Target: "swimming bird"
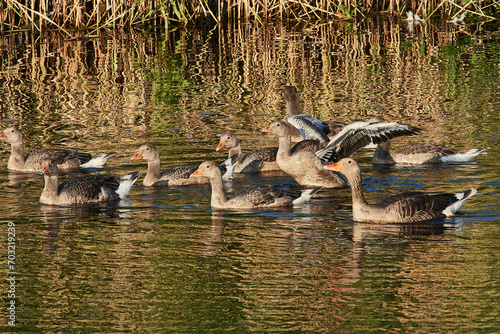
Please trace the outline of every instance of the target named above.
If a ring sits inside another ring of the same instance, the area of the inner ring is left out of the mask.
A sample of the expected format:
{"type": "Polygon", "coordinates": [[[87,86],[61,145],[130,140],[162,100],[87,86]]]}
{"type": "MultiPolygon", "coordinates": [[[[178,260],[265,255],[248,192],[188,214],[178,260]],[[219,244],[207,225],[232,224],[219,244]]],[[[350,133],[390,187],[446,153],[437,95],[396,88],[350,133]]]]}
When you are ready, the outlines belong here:
{"type": "Polygon", "coordinates": [[[374,205],[369,205],[366,201],[363,192],[360,168],[356,161],[350,158],[345,158],[335,163],[323,167],[326,169],[341,173],[346,176],[351,188],[352,196],[352,206],[353,219],[357,221],[370,221],[382,223],[411,223],[443,218],[453,216],[461,207],[468,198],[476,194],[478,190],[471,188],[459,193],[441,193],[419,192],[409,192],[389,197],[374,205]]]}
{"type": "MultiPolygon", "coordinates": [[[[191,175],[198,167],[198,165],[181,165],[172,167],[162,172],[161,169],[161,164],[160,155],[156,147],[152,144],[144,144],[139,149],[131,158],[131,160],[139,160],[143,159],[147,161],[148,165],[147,173],[143,181],[143,186],[180,186],[198,184],[208,184],[209,182],[208,178],[191,177],[191,175]]],[[[230,179],[234,170],[234,166],[230,166],[232,161],[228,160],[221,165],[225,179],[230,179]]]]}
{"type": "Polygon", "coordinates": [[[218,151],[224,148],[229,149],[229,159],[234,159],[234,173],[247,173],[267,171],[273,171],[280,170],[276,163],[276,156],[278,149],[277,147],[270,147],[252,151],[246,154],[242,154],[240,143],[236,135],[231,131],[227,131],[221,135],[219,143],[216,149],[218,151]]]}
{"type": "Polygon", "coordinates": [[[311,198],[321,188],[308,189],[303,191],[288,189],[265,187],[256,187],[243,190],[227,198],[225,194],[220,170],[215,162],[209,161],[204,161],[192,175],[194,177],[205,177],[209,179],[212,187],[211,202],[211,207],[222,209],[249,209],[260,208],[281,207],[302,204],[308,202],[311,198]]]}
{"type": "Polygon", "coordinates": [[[37,149],[25,155],[23,140],[23,136],[20,130],[16,127],[7,127],[0,136],[0,138],[11,144],[11,153],[7,167],[10,170],[25,172],[40,172],[42,167],[42,161],[45,159],[52,159],[56,161],[59,169],[68,169],[83,168],[102,167],[106,164],[108,159],[117,153],[115,152],[94,156],[88,153],[74,151],[61,149],[37,149]]]}
{"type": "Polygon", "coordinates": [[[119,178],[109,177],[74,178],[58,185],[58,168],[56,162],[51,159],[45,159],[41,161],[45,185],[40,197],[40,203],[52,205],[65,205],[109,202],[115,202],[125,198],[129,195],[132,186],[139,176],[140,172],[133,172],[119,178]]]}
{"type": "Polygon", "coordinates": [[[300,185],[316,187],[321,186],[331,188],[347,187],[348,183],[339,174],[328,171],[323,168],[323,164],[332,161],[337,161],[352,154],[359,149],[372,142],[380,142],[398,136],[414,134],[421,129],[396,123],[380,122],[355,122],[348,125],[327,143],[321,143],[317,140],[305,140],[292,147],[290,132],[290,126],[285,122],[277,121],[266,127],[261,131],[275,134],[279,139],[279,146],[276,161],[280,169],[295,179],[300,185]]]}
{"type": "MultiPolygon", "coordinates": [[[[391,141],[387,140],[378,144],[373,156],[373,164],[381,164],[392,165],[397,163],[418,164],[458,163],[474,162],[481,153],[485,152],[488,148],[482,149],[458,150],[429,142],[425,142],[407,145],[391,151],[391,141]]],[[[371,121],[385,121],[380,117],[373,117],[371,121]]]]}

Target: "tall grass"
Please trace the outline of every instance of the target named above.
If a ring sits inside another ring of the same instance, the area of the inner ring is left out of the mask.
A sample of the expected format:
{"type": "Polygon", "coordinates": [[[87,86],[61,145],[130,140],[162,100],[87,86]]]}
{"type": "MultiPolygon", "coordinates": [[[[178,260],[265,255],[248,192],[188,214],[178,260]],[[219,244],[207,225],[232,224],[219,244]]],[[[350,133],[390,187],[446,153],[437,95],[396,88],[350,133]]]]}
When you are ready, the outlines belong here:
{"type": "Polygon", "coordinates": [[[161,25],[198,23],[204,21],[220,22],[230,20],[254,20],[260,23],[269,20],[284,19],[305,20],[346,20],[378,13],[402,15],[409,9],[425,18],[437,15],[448,17],[455,16],[463,12],[491,19],[499,15],[500,2],[496,0],[476,1],[428,0],[423,1],[381,0],[266,0],[1,0],[0,5],[1,31],[28,28],[38,31],[50,28],[57,28],[72,36],[70,29],[98,29],[106,27],[128,27],[148,24],[161,25]]]}

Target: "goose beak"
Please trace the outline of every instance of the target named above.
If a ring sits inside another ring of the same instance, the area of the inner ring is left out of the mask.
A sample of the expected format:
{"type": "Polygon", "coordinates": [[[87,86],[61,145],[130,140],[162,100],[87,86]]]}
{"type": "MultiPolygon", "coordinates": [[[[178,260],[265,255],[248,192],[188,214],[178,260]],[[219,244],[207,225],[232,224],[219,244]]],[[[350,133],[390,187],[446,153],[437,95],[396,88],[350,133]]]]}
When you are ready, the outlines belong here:
{"type": "Polygon", "coordinates": [[[266,127],[262,129],[262,132],[271,133],[272,131],[271,125],[270,125],[266,126],[266,127]]]}
{"type": "Polygon", "coordinates": [[[224,141],[220,141],[216,149],[216,151],[218,151],[226,147],[225,143],[224,141]]]}
{"type": "Polygon", "coordinates": [[[4,131],[1,135],[0,133],[0,138],[3,139],[7,139],[7,135],[4,131]]]}
{"type": "Polygon", "coordinates": [[[142,151],[139,151],[133,155],[130,160],[139,160],[143,158],[142,153],[142,151]]]}
{"type": "Polygon", "coordinates": [[[327,165],[322,168],[329,170],[335,171],[337,172],[341,172],[342,170],[341,163],[340,161],[329,165],[327,165]]]}
{"type": "Polygon", "coordinates": [[[200,168],[199,167],[196,171],[191,174],[191,176],[197,177],[201,177],[202,175],[202,169],[200,168]]]}
{"type": "Polygon", "coordinates": [[[44,164],[43,166],[42,164],[42,174],[43,174],[47,173],[49,169],[49,165],[48,164],[44,164]]]}

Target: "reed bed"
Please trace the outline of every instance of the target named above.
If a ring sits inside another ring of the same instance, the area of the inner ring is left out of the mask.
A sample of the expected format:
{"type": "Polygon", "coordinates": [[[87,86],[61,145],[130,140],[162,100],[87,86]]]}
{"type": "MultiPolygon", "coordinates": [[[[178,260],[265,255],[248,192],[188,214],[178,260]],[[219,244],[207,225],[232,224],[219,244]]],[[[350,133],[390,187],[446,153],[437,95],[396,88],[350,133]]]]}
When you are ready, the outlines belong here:
{"type": "Polygon", "coordinates": [[[439,15],[448,18],[465,13],[487,19],[493,19],[499,15],[500,2],[496,0],[476,1],[428,0],[424,1],[379,0],[375,1],[365,0],[319,0],[313,1],[301,0],[131,0],[5,0],[0,2],[0,29],[3,31],[29,28],[38,31],[57,28],[73,38],[72,29],[83,29],[92,30],[105,28],[130,27],[141,25],[162,25],[168,28],[170,24],[182,25],[204,22],[222,22],[230,20],[254,20],[261,23],[271,20],[282,20],[291,19],[301,21],[330,20],[348,20],[377,14],[404,15],[408,9],[425,18],[439,15]]]}

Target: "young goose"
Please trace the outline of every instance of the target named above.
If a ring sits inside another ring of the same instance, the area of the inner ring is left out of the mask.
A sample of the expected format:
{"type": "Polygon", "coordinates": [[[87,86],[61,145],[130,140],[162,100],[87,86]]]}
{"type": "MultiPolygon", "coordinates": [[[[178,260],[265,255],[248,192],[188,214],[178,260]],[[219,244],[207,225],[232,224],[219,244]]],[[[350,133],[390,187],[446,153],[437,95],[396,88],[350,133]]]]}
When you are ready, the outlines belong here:
{"type": "Polygon", "coordinates": [[[202,163],[196,171],[191,175],[194,177],[205,177],[209,179],[212,187],[211,202],[211,206],[215,208],[226,209],[248,209],[272,207],[279,207],[288,206],[305,203],[309,201],[313,194],[317,192],[321,188],[309,189],[304,191],[264,187],[257,187],[243,190],[235,194],[229,198],[226,198],[223,186],[221,172],[215,162],[207,161],[202,163]]]}
{"type": "MultiPolygon", "coordinates": [[[[172,167],[162,172],[161,169],[160,155],[156,147],[151,144],[146,144],[141,146],[137,152],[131,157],[131,160],[139,160],[143,159],[147,161],[148,165],[147,173],[143,181],[143,186],[180,186],[198,184],[208,184],[209,182],[208,178],[191,177],[191,175],[198,167],[198,165],[181,165],[172,167]]],[[[229,159],[219,167],[224,175],[224,179],[231,179],[234,167],[229,159]]]]}
{"type": "Polygon", "coordinates": [[[24,172],[40,172],[42,167],[42,161],[45,159],[52,159],[56,161],[59,169],[89,168],[96,167],[103,167],[109,158],[117,152],[108,153],[96,156],[86,153],[60,149],[41,149],[35,150],[25,155],[22,132],[16,127],[9,127],[4,130],[0,137],[11,144],[11,154],[9,159],[7,169],[24,172]]]}
{"type": "Polygon", "coordinates": [[[352,158],[345,158],[337,162],[323,167],[326,169],[340,172],[346,176],[351,187],[353,207],[353,219],[357,221],[370,221],[384,223],[411,223],[443,218],[451,216],[460,209],[466,199],[476,194],[476,189],[469,189],[459,193],[439,193],[409,192],[389,197],[374,206],[368,204],[365,199],[363,194],[361,174],[359,166],[352,158]]]}
{"type": "Polygon", "coordinates": [[[242,154],[240,143],[235,134],[231,131],[228,131],[221,135],[219,144],[216,149],[216,152],[224,148],[229,149],[229,159],[235,159],[234,173],[247,173],[267,171],[273,171],[280,170],[276,163],[276,156],[278,149],[277,147],[271,147],[253,151],[246,154],[242,154]]]}
{"type": "Polygon", "coordinates": [[[44,175],[45,185],[40,197],[40,203],[52,205],[64,205],[107,202],[115,202],[127,197],[130,191],[132,186],[139,176],[140,172],[133,172],[119,178],[107,177],[81,178],[77,178],[69,180],[59,185],[58,182],[58,168],[56,162],[51,159],[44,159],[42,162],[42,172],[44,175]]]}
{"type": "MultiPolygon", "coordinates": [[[[392,165],[397,163],[418,164],[460,163],[474,162],[481,153],[485,152],[488,148],[482,149],[474,149],[461,151],[441,145],[427,142],[407,145],[391,151],[391,140],[386,141],[378,144],[373,156],[373,164],[381,164],[392,165]]],[[[383,121],[382,117],[375,117],[370,120],[383,121]]]]}
{"type": "Polygon", "coordinates": [[[397,123],[377,122],[357,122],[347,125],[343,130],[327,143],[320,144],[319,141],[309,140],[300,142],[292,148],[291,145],[290,126],[284,122],[275,122],[261,131],[273,133],[279,137],[279,147],[276,161],[280,169],[291,176],[301,185],[314,187],[319,186],[331,188],[347,187],[348,183],[337,173],[333,173],[324,169],[322,164],[332,161],[337,161],[342,158],[347,157],[370,142],[386,140],[397,136],[413,134],[421,130],[397,123]]]}

